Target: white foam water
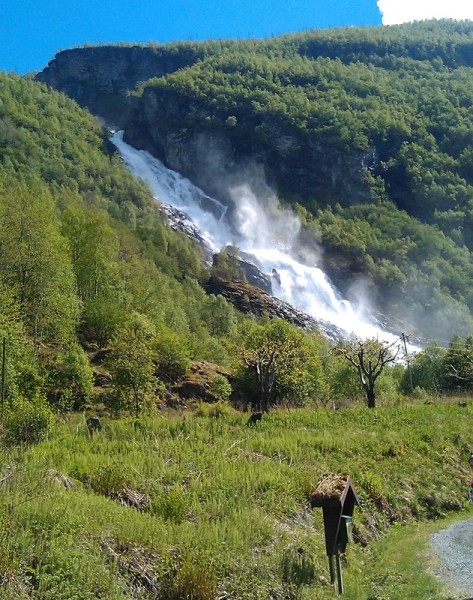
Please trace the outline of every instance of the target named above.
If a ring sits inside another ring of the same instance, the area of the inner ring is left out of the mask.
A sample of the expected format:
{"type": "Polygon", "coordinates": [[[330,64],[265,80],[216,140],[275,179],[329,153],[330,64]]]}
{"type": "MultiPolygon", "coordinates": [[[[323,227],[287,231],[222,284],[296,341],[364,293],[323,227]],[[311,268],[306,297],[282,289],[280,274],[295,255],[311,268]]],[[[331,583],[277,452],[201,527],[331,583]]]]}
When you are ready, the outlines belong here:
{"type": "Polygon", "coordinates": [[[198,229],[209,246],[216,252],[230,244],[255,257],[255,262],[262,272],[272,278],[273,295],[317,319],[326,321],[349,334],[354,334],[364,339],[376,337],[383,341],[394,342],[397,337],[381,329],[350,302],[344,299],[325,274],[317,265],[301,261],[296,243],[301,223],[291,211],[280,208],[275,201],[256,198],[249,185],[243,185],[229,191],[234,203],[229,207],[210,197],[178,173],[167,168],[161,162],[146,151],[136,149],[123,141],[123,130],[114,133],[111,139],[128,168],[134,175],[148,183],[156,199],[169,204],[186,214],[198,229]]]}

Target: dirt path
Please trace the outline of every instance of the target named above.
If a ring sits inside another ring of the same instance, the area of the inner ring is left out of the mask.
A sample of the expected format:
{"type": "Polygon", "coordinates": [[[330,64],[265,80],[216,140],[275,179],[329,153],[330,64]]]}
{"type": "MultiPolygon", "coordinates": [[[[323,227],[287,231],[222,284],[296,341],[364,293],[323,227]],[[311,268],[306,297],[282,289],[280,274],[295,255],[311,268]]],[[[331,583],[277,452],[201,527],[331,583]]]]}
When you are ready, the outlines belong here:
{"type": "Polygon", "coordinates": [[[438,560],[434,570],[436,575],[445,582],[447,591],[453,598],[464,600],[473,600],[473,517],[456,523],[446,529],[431,535],[431,543],[438,560]]]}

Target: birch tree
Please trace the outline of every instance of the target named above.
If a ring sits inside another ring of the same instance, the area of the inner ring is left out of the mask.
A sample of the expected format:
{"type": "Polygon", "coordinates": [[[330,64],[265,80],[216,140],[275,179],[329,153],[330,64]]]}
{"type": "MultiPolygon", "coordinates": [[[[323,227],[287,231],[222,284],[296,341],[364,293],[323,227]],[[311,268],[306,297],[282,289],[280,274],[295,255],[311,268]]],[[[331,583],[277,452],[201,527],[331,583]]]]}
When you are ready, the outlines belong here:
{"type": "Polygon", "coordinates": [[[0,274],[1,282],[12,290],[19,304],[21,317],[29,332],[33,334],[37,345],[42,337],[65,342],[73,337],[79,316],[80,303],[77,295],[68,242],[60,233],[60,224],[53,198],[46,187],[37,182],[26,183],[20,182],[7,182],[0,190],[0,274]]]}

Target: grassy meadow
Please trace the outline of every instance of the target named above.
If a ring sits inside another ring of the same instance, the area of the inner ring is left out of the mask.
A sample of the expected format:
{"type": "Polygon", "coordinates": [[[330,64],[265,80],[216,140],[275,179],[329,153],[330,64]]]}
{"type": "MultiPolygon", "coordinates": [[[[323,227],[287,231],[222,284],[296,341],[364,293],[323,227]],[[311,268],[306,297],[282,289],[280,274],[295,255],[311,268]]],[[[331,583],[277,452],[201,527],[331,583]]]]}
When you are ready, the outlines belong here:
{"type": "Polygon", "coordinates": [[[104,429],[90,438],[82,416],[76,415],[57,425],[47,440],[35,446],[5,450],[2,454],[0,485],[0,599],[34,598],[64,600],[147,598],[203,600],[232,599],[323,599],[337,596],[328,579],[321,509],[310,509],[306,498],[322,476],[333,473],[350,473],[361,500],[361,509],[355,509],[355,543],[349,546],[343,563],[347,599],[444,598],[436,581],[427,574],[428,532],[443,525],[439,520],[467,510],[468,452],[473,445],[472,408],[450,404],[364,409],[278,411],[265,416],[255,427],[246,426],[247,415],[235,413],[221,405],[204,406],[190,415],[158,415],[140,420],[103,418],[104,429]]]}

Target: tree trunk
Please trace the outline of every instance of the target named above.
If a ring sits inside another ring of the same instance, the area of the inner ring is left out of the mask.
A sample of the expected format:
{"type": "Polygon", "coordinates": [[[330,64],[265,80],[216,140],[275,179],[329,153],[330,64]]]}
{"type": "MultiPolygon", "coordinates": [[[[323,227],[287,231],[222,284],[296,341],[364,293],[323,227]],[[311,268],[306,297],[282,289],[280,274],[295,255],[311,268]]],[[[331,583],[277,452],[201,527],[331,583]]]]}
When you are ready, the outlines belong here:
{"type": "Polygon", "coordinates": [[[367,400],[367,404],[368,408],[376,408],[376,404],[374,386],[370,387],[366,390],[367,400]]]}
{"type": "Polygon", "coordinates": [[[261,404],[261,408],[262,412],[268,413],[269,411],[269,396],[268,394],[264,394],[262,398],[261,404]]]}
{"type": "Polygon", "coordinates": [[[252,400],[251,401],[252,411],[253,413],[257,412],[261,412],[261,402],[260,398],[252,400]]]}

